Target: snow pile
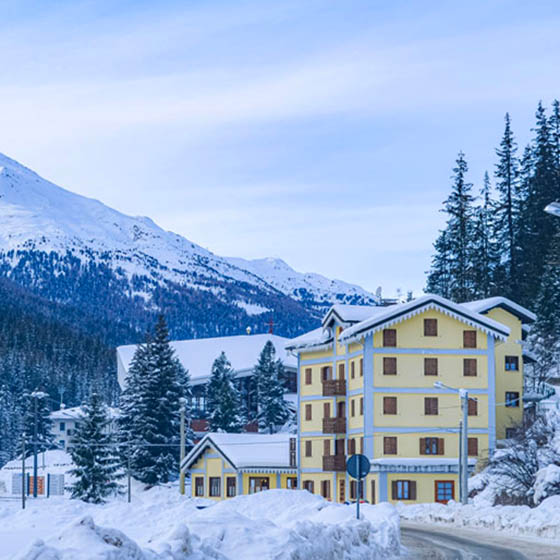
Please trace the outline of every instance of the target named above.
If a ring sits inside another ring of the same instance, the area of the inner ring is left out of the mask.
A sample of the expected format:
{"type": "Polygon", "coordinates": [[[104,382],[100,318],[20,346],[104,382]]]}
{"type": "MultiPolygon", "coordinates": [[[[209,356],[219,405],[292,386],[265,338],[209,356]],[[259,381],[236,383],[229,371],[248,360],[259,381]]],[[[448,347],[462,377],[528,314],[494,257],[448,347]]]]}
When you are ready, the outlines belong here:
{"type": "Polygon", "coordinates": [[[147,492],[135,493],[131,505],[120,498],[104,505],[94,505],[72,500],[61,499],[31,503],[26,511],[17,511],[16,505],[0,506],[0,540],[12,545],[12,553],[0,558],[18,558],[22,560],[234,560],[346,560],[385,559],[397,554],[400,549],[398,512],[389,503],[377,506],[364,505],[362,519],[355,520],[355,508],[328,502],[305,491],[273,490],[220,502],[205,509],[197,509],[198,501],[178,496],[176,488],[155,488],[147,492]],[[39,539],[29,548],[29,529],[39,539]],[[18,547],[9,540],[20,534],[18,547]]]}
{"type": "Polygon", "coordinates": [[[435,503],[411,505],[404,505],[400,502],[397,506],[401,519],[420,523],[452,525],[460,527],[481,528],[502,531],[516,535],[527,535],[555,539],[560,539],[560,496],[553,496],[545,499],[536,509],[528,506],[494,506],[480,502],[464,506],[454,502],[450,502],[446,505],[435,503]]]}

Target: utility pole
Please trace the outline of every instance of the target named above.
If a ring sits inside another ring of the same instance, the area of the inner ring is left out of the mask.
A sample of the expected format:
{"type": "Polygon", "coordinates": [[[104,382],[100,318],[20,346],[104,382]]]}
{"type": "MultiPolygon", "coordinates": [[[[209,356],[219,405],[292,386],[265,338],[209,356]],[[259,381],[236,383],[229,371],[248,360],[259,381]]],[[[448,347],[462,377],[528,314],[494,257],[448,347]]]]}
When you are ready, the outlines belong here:
{"type": "Polygon", "coordinates": [[[462,467],[463,467],[462,463],[463,449],[463,424],[460,420],[459,429],[458,440],[459,444],[458,465],[459,487],[459,498],[462,503],[463,491],[463,471],[462,467]]]}
{"type": "Polygon", "coordinates": [[[34,401],[34,430],[33,453],[33,498],[37,498],[37,489],[38,465],[37,450],[38,428],[38,400],[37,402],[38,394],[36,390],[32,394],[34,401]]]}
{"type": "Polygon", "coordinates": [[[22,494],[22,509],[25,509],[26,505],[26,483],[25,462],[26,446],[25,435],[22,438],[22,488],[21,486],[22,494]]]}
{"type": "Polygon", "coordinates": [[[463,492],[461,499],[463,505],[468,505],[468,399],[469,401],[468,392],[466,389],[460,389],[460,393],[463,416],[462,425],[463,430],[462,435],[462,485],[461,485],[463,492]]]}
{"type": "Polygon", "coordinates": [[[185,494],[185,474],[181,466],[185,455],[185,403],[183,402],[181,407],[180,414],[180,494],[183,495],[185,494]]]}

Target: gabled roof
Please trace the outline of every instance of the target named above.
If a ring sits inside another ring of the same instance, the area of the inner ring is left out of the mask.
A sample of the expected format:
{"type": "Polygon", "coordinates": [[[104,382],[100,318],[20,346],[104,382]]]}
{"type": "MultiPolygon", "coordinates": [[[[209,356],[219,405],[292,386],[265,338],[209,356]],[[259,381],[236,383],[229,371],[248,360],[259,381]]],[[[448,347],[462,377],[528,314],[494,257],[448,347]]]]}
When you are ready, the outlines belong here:
{"type": "Polygon", "coordinates": [[[509,299],[501,296],[496,296],[488,298],[464,303],[462,305],[478,313],[484,313],[496,307],[500,307],[516,316],[524,323],[531,323],[536,320],[536,316],[534,313],[509,299]]]}
{"type": "Polygon", "coordinates": [[[322,321],[323,326],[328,326],[333,318],[337,318],[342,323],[354,323],[362,321],[373,315],[380,310],[386,309],[385,307],[379,306],[350,305],[340,304],[336,304],[332,306],[324,317],[322,321]]]}
{"type": "Polygon", "coordinates": [[[457,304],[440,296],[432,294],[427,294],[412,301],[387,307],[383,313],[376,313],[371,317],[344,330],[340,336],[340,342],[347,342],[365,335],[367,333],[373,333],[390,325],[407,319],[427,309],[434,309],[458,319],[470,325],[480,329],[504,341],[510,333],[509,327],[476,312],[461,304],[457,304]]]}
{"type": "Polygon", "coordinates": [[[190,452],[185,458],[181,466],[183,470],[190,468],[200,457],[208,447],[213,447],[234,469],[251,468],[293,468],[290,464],[289,438],[296,436],[287,433],[275,434],[268,434],[246,433],[241,434],[221,433],[208,433],[203,438],[190,452]]]}
{"type": "MultiPolygon", "coordinates": [[[[73,421],[80,420],[83,416],[83,410],[81,406],[75,406],[77,407],[66,408],[62,408],[56,411],[52,411],[49,415],[52,420],[61,421],[73,421]]],[[[111,419],[117,418],[119,414],[119,410],[115,408],[108,407],[108,414],[111,419]]]]}

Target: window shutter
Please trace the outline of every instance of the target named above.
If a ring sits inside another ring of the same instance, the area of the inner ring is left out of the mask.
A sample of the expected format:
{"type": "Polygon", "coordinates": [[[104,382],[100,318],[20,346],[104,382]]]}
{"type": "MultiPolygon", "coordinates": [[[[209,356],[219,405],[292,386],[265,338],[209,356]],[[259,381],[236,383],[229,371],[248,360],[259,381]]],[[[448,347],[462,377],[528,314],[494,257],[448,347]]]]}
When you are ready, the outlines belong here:
{"type": "Polygon", "coordinates": [[[463,364],[464,376],[477,376],[477,360],[472,358],[466,358],[463,360],[463,364]]]}
{"type": "Polygon", "coordinates": [[[463,333],[463,347],[466,348],[476,348],[477,346],[477,335],[476,330],[464,330],[463,333]]]}
{"type": "Polygon", "coordinates": [[[383,400],[383,406],[384,414],[397,414],[397,398],[395,397],[384,397],[383,400]]]}
{"type": "Polygon", "coordinates": [[[438,362],[437,358],[424,358],[424,375],[438,375],[438,362]]]}
{"type": "Polygon", "coordinates": [[[468,415],[471,416],[477,416],[478,412],[477,407],[478,409],[478,403],[477,401],[470,398],[469,397],[468,404],[468,415]]]}
{"type": "Polygon", "coordinates": [[[330,403],[324,403],[323,406],[323,414],[324,418],[330,418],[330,403]]]}
{"type": "Polygon", "coordinates": [[[305,407],[305,416],[306,420],[311,420],[312,418],[312,409],[311,404],[306,404],[305,407]]]}
{"type": "Polygon", "coordinates": [[[330,440],[326,439],[323,443],[324,450],[323,448],[323,453],[325,456],[329,456],[330,454],[331,444],[330,440]]]}
{"type": "Polygon", "coordinates": [[[396,329],[384,329],[383,332],[383,346],[386,347],[396,347],[396,329]]]}
{"type": "Polygon", "coordinates": [[[305,444],[305,456],[308,457],[312,456],[312,442],[310,441],[306,441],[305,444]]]}
{"type": "Polygon", "coordinates": [[[345,367],[344,363],[340,363],[338,366],[338,379],[342,380],[345,379],[345,367]]]}
{"type": "Polygon", "coordinates": [[[478,454],[478,439],[476,438],[468,438],[468,455],[471,456],[477,456],[478,454]]]}
{"type": "Polygon", "coordinates": [[[417,496],[416,487],[416,481],[411,481],[409,482],[410,494],[410,499],[412,500],[416,500],[417,496]]]}
{"type": "Polygon", "coordinates": [[[421,455],[425,455],[426,443],[426,438],[420,438],[419,441],[419,454],[421,455]]]}
{"type": "Polygon", "coordinates": [[[383,360],[383,374],[386,375],[396,375],[397,371],[397,358],[395,357],[384,357],[383,360]]]}
{"type": "Polygon", "coordinates": [[[438,332],[437,325],[437,319],[430,319],[426,318],[425,320],[424,318],[424,336],[437,336],[438,332]]]}
{"type": "Polygon", "coordinates": [[[351,399],[351,416],[354,417],[355,415],[355,399],[351,399]]]}
{"type": "Polygon", "coordinates": [[[438,455],[444,455],[444,438],[438,438],[438,444],[437,448],[438,450],[438,455]]]}
{"type": "Polygon", "coordinates": [[[351,363],[351,378],[354,379],[355,377],[355,363],[353,360],[351,363]]]}
{"type": "Polygon", "coordinates": [[[362,378],[363,374],[363,358],[360,358],[359,366],[360,370],[360,375],[362,378]]]}
{"type": "Polygon", "coordinates": [[[364,409],[363,405],[364,401],[363,397],[360,397],[360,415],[363,415],[364,413],[364,409]]]}
{"type": "Polygon", "coordinates": [[[398,492],[397,481],[392,481],[392,498],[393,500],[397,500],[398,498],[398,492]]]}

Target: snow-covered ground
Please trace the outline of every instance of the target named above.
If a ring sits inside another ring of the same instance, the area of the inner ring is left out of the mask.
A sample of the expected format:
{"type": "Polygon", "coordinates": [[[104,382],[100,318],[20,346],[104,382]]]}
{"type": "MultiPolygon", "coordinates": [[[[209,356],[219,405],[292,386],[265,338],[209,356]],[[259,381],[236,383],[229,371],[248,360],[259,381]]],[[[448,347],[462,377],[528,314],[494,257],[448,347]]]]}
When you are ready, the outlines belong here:
{"type": "Polygon", "coordinates": [[[363,519],[356,521],[354,507],[332,504],[305,491],[272,490],[249,496],[242,496],[197,510],[203,502],[179,496],[176,487],[158,487],[145,492],[136,486],[131,504],[120,498],[103,505],[93,505],[66,498],[29,500],[27,510],[21,510],[18,502],[0,502],[0,559],[41,560],[200,560],[205,559],[228,560],[352,560],[389,558],[400,551],[399,520],[396,509],[388,504],[362,507],[363,519]]]}
{"type": "Polygon", "coordinates": [[[481,528],[501,531],[515,535],[535,536],[549,539],[560,540],[560,495],[548,497],[537,508],[531,508],[527,506],[492,506],[481,501],[476,503],[464,506],[458,503],[452,502],[446,505],[436,503],[412,505],[397,504],[397,508],[402,519],[419,523],[450,525],[460,527],[481,528]]]}

